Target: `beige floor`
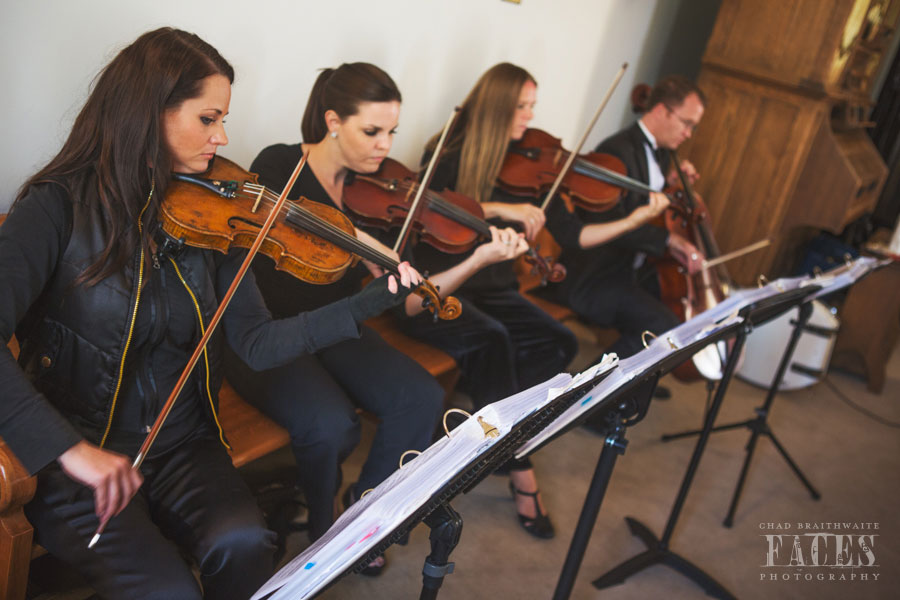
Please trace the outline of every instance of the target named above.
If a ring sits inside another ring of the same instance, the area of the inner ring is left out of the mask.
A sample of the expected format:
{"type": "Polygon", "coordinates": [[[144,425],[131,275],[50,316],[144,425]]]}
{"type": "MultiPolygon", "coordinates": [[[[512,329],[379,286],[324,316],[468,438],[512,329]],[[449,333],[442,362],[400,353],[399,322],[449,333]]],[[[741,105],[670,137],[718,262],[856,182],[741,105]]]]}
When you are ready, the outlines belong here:
{"type": "MultiPolygon", "coordinates": [[[[731,530],[722,526],[744,456],[749,429],[717,433],[711,437],[669,548],[705,569],[739,598],[900,598],[900,433],[897,428],[881,424],[851,408],[828,385],[833,385],[860,406],[894,422],[900,422],[900,352],[893,353],[886,388],[881,395],[870,395],[861,380],[833,372],[825,383],[776,397],[769,423],[781,442],[823,496],[814,502],[769,441],[761,437],[731,530]],[[767,544],[764,534],[786,532],[761,529],[770,523],[791,523],[790,534],[797,533],[798,523],[878,523],[878,531],[824,529],[820,531],[846,534],[877,533],[871,548],[878,567],[832,569],[819,566],[802,569],[765,567],[767,544]],[[801,580],[771,581],[771,575],[795,577],[801,580]]],[[[504,477],[493,476],[451,504],[465,519],[461,541],[452,555],[457,570],[445,580],[439,598],[551,598],[601,447],[601,438],[583,430],[574,430],[538,452],[534,458],[543,493],[558,533],[553,541],[533,539],[519,527],[504,477]]],[[[663,382],[674,391],[672,400],[654,402],[645,421],[628,430],[628,451],[619,458],[571,598],[577,599],[705,598],[701,588],[665,566],[653,566],[620,585],[599,592],[590,581],[643,549],[640,541],[630,535],[623,518],[632,515],[661,535],[696,439],[661,443],[660,434],[696,428],[702,420],[706,388],[700,383],[684,385],[667,376],[663,382]]],[[[389,566],[379,579],[350,574],[321,595],[328,600],[356,598],[418,598],[422,565],[429,551],[428,530],[421,525],[413,532],[409,545],[388,550],[389,566]]],[[[741,421],[754,417],[753,409],[762,404],[765,391],[735,380],[724,402],[718,423],[741,421]]],[[[365,451],[362,447],[348,461],[345,481],[353,481],[365,451]]],[[[597,351],[577,327],[583,353],[572,367],[597,351]]],[[[299,534],[291,541],[295,551],[305,543],[299,534]]]]}

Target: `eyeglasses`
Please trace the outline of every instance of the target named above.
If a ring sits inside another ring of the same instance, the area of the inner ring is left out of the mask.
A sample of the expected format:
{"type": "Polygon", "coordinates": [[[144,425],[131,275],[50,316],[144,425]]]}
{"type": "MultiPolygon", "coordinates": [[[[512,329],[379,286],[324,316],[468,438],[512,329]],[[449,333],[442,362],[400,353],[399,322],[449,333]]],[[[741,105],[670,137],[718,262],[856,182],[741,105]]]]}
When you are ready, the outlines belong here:
{"type": "Polygon", "coordinates": [[[677,114],[672,108],[666,105],[668,112],[676,117],[682,124],[685,128],[689,130],[693,133],[697,129],[698,124],[691,120],[686,119],[677,114]]]}

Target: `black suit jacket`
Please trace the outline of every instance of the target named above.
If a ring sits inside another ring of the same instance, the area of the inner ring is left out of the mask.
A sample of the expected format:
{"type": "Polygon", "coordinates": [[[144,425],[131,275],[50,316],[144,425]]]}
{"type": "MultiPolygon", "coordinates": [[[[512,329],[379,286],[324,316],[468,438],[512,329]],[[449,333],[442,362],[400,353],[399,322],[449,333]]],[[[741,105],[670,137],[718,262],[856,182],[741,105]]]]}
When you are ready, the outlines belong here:
{"type": "MultiPolygon", "coordinates": [[[[668,233],[665,229],[650,225],[644,225],[603,245],[585,250],[578,246],[578,235],[586,224],[614,221],[628,216],[637,207],[647,203],[647,196],[628,191],[614,208],[603,212],[592,212],[577,207],[573,213],[568,213],[560,201],[554,200],[548,212],[548,227],[556,240],[563,248],[561,260],[568,270],[568,275],[564,285],[568,287],[579,287],[579,283],[596,278],[631,278],[635,255],[639,252],[660,256],[666,251],[668,233]]],[[[623,161],[629,176],[644,183],[649,183],[648,168],[645,147],[648,142],[638,124],[634,124],[599,143],[596,151],[614,155],[623,161]]],[[[660,165],[665,171],[668,165],[660,165]]]]}

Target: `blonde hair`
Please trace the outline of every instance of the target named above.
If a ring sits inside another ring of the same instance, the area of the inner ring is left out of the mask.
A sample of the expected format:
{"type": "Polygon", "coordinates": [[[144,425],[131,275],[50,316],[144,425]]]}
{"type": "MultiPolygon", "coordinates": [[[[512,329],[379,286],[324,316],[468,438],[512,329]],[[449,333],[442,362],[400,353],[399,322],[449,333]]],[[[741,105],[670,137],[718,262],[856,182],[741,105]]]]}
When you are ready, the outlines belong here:
{"type": "MultiPolygon", "coordinates": [[[[499,63],[484,73],[469,93],[462,106],[456,130],[447,145],[448,150],[460,149],[460,164],[455,190],[482,202],[489,201],[508,148],[510,131],[521,91],[526,82],[537,83],[526,70],[510,63],[499,63]]],[[[433,150],[437,140],[437,135],[429,141],[428,147],[433,150]]]]}

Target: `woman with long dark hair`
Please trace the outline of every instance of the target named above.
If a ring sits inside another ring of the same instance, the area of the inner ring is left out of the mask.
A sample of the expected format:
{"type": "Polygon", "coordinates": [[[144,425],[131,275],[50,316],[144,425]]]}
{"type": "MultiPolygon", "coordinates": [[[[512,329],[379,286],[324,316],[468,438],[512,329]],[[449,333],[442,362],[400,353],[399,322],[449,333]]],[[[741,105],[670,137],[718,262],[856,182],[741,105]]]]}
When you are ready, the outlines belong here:
{"type": "MultiPolygon", "coordinates": [[[[382,277],[364,293],[314,311],[273,321],[250,274],[239,287],[220,328],[208,346],[208,362],[192,374],[139,472],[130,463],[243,260],[243,252],[222,253],[186,247],[170,252],[156,220],[173,172],[202,173],[227,139],[222,122],[229,108],[233,69],[212,46],[190,33],[164,27],[141,36],[104,67],[60,152],[23,186],[0,234],[0,329],[5,343],[15,332],[22,346],[18,366],[6,348],[0,354],[0,434],[38,483],[34,499],[25,509],[39,544],[77,569],[101,596],[113,598],[248,598],[271,573],[274,547],[254,499],[232,465],[216,413],[224,341],[254,368],[272,368],[325,345],[359,337],[359,323],[402,299],[388,289],[397,285],[382,277]],[[104,535],[91,550],[87,547],[99,523],[108,520],[104,535]],[[187,553],[199,569],[199,584],[177,548],[187,553]]],[[[406,287],[417,282],[417,274],[404,265],[400,270],[406,287]]]]}

